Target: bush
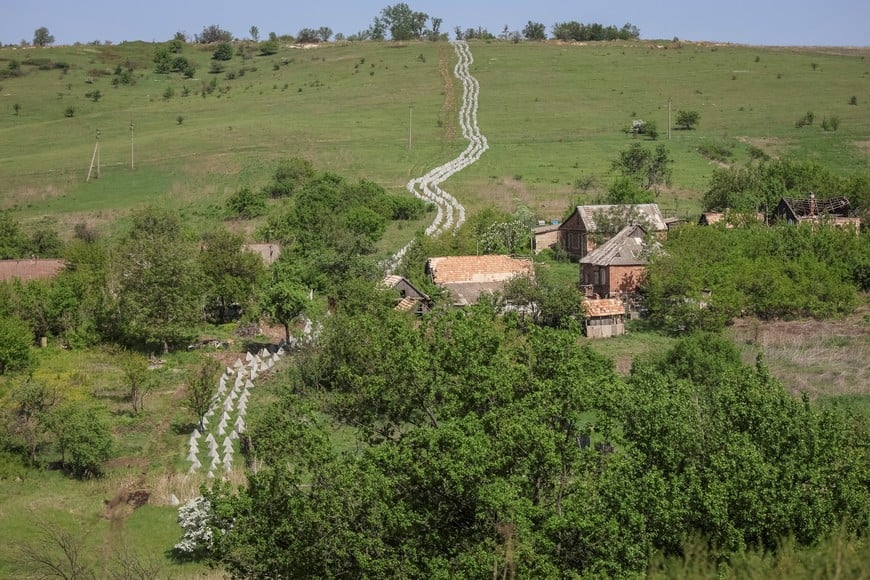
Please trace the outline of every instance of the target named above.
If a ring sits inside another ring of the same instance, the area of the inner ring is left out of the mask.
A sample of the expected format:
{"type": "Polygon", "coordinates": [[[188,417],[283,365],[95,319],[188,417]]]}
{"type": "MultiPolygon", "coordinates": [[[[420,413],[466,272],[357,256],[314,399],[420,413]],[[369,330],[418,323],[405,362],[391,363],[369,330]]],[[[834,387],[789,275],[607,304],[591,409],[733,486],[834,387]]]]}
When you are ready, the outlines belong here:
{"type": "Polygon", "coordinates": [[[853,95],[850,99],[849,102],[849,104],[854,106],[857,105],[857,97],[853,95]]]}
{"type": "Polygon", "coordinates": [[[262,192],[254,192],[249,187],[244,187],[233,194],[227,199],[226,206],[229,214],[234,217],[248,219],[260,216],[266,213],[266,195],[262,192]]]}
{"type": "Polygon", "coordinates": [[[24,322],[16,318],[0,318],[0,375],[8,372],[25,370],[31,367],[33,362],[31,347],[34,338],[32,332],[24,322]]]}
{"type": "Polygon", "coordinates": [[[75,108],[71,105],[67,107],[66,108],[64,112],[64,116],[68,118],[74,117],[75,113],[75,108]]]}
{"type": "Polygon", "coordinates": [[[269,40],[260,43],[259,47],[261,55],[272,55],[277,53],[279,49],[279,45],[277,41],[269,40]]]}
{"type": "Polygon", "coordinates": [[[226,61],[230,60],[234,57],[234,52],[232,46],[229,42],[222,42],[217,48],[214,52],[212,58],[213,60],[226,61]]]}
{"type": "Polygon", "coordinates": [[[827,117],[823,118],[821,125],[824,131],[837,131],[840,123],[840,120],[838,116],[832,116],[829,118],[827,117]]]}
{"type": "Polygon", "coordinates": [[[809,111],[795,122],[795,127],[800,128],[808,125],[812,125],[814,121],[814,113],[811,111],[809,111]]]}
{"type": "Polygon", "coordinates": [[[729,146],[718,142],[705,141],[698,145],[698,152],[705,158],[725,163],[733,156],[733,144],[729,146]]]}

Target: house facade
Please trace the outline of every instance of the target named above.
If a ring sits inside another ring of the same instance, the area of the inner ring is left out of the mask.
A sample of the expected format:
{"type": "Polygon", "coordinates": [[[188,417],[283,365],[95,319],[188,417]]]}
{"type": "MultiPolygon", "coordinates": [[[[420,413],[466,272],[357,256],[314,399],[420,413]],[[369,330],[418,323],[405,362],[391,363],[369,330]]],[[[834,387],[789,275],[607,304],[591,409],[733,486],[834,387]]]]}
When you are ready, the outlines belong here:
{"type": "Polygon", "coordinates": [[[665,235],[668,230],[668,226],[657,204],[637,204],[633,205],[599,205],[577,206],[570,216],[558,228],[558,242],[574,262],[583,258],[599,245],[617,233],[626,224],[642,225],[648,233],[665,235]]]}
{"type": "Polygon", "coordinates": [[[649,253],[651,249],[645,240],[646,232],[640,225],[629,225],[620,230],[615,236],[580,259],[580,283],[587,295],[602,298],[616,298],[636,294],[645,276],[649,253]]]}
{"type": "Polygon", "coordinates": [[[534,251],[536,254],[541,252],[542,250],[555,247],[558,243],[559,224],[549,224],[547,225],[539,226],[532,229],[534,244],[534,251]]]}

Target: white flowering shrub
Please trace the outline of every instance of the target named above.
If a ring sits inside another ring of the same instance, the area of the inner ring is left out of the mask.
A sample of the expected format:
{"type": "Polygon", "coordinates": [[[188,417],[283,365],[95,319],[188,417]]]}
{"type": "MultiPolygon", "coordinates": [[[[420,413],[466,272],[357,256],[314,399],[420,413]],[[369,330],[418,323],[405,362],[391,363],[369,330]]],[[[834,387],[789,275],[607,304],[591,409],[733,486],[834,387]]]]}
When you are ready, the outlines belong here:
{"type": "Polygon", "coordinates": [[[212,517],[211,510],[211,504],[207,498],[200,496],[183,504],[179,509],[178,522],[183,531],[181,539],[174,547],[179,552],[191,555],[210,550],[213,546],[213,532],[210,525],[212,517]]]}

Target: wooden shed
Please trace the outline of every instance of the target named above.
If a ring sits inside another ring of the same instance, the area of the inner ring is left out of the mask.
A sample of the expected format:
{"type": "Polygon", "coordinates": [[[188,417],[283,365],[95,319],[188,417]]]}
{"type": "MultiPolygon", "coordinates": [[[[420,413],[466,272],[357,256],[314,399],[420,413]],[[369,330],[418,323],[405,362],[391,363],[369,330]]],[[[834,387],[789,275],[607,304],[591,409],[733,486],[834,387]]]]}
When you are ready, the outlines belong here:
{"type": "Polygon", "coordinates": [[[584,311],[583,332],[589,338],[608,338],[623,335],[625,331],[625,323],[626,307],[620,299],[587,299],[583,301],[584,311]]]}

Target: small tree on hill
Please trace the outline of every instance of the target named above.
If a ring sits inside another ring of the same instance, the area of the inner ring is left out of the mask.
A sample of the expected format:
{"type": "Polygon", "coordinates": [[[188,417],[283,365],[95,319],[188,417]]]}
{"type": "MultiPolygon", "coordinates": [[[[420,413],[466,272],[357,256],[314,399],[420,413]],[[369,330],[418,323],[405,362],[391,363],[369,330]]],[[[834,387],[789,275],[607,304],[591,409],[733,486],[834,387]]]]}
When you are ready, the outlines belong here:
{"type": "Polygon", "coordinates": [[[219,42],[230,42],[232,39],[232,33],[226,30],[221,29],[218,25],[211,25],[204,28],[201,34],[195,36],[196,43],[209,44],[219,42]]]}
{"type": "Polygon", "coordinates": [[[534,22],[530,20],[522,30],[523,37],[527,40],[538,41],[546,39],[546,28],[544,24],[539,22],[534,22]]]}
{"type": "Polygon", "coordinates": [[[207,359],[187,375],[185,383],[186,389],[183,404],[196,417],[200,430],[203,430],[202,418],[208,411],[220,367],[214,359],[207,359]]]}
{"type": "Polygon", "coordinates": [[[249,30],[249,31],[251,38],[254,42],[259,42],[259,30],[257,26],[253,24],[249,30]]]}
{"type": "Polygon", "coordinates": [[[34,31],[33,45],[36,46],[42,47],[53,44],[55,40],[54,36],[50,34],[48,29],[45,27],[40,27],[34,31]]]}
{"type": "Polygon", "coordinates": [[[644,189],[649,190],[660,184],[666,184],[670,182],[671,172],[670,165],[673,161],[664,145],[658,145],[654,151],[648,150],[639,143],[633,143],[628,149],[620,153],[619,158],[612,163],[612,168],[623,176],[633,180],[636,184],[644,189]]]}
{"type": "Polygon", "coordinates": [[[678,110],[676,117],[676,124],[678,128],[685,130],[691,130],[698,124],[700,116],[698,111],[694,111],[678,110]]]}
{"type": "Polygon", "coordinates": [[[212,57],[214,60],[227,61],[233,59],[234,53],[232,46],[229,42],[222,42],[217,48],[214,52],[212,57]]]}

